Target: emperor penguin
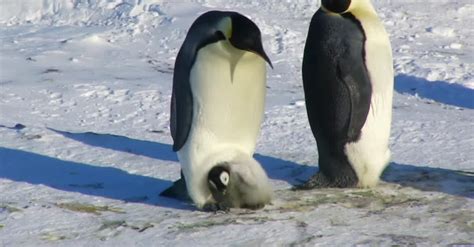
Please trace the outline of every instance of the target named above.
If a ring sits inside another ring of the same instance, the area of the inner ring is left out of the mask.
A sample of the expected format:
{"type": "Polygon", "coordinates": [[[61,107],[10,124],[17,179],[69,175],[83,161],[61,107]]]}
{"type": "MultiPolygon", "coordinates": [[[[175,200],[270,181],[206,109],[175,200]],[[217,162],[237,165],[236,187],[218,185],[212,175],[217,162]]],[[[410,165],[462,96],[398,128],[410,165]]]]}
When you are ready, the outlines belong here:
{"type": "Polygon", "coordinates": [[[392,53],[389,38],[370,0],[322,0],[320,9],[312,17],[305,46],[302,67],[303,82],[308,119],[317,143],[319,158],[319,171],[305,183],[296,188],[307,189],[318,187],[371,187],[377,184],[380,176],[390,159],[389,141],[392,113],[393,77],[393,68],[392,53]]]}
{"type": "Polygon", "coordinates": [[[271,66],[271,62],[263,48],[260,31],[254,22],[239,13],[233,12],[210,11],[197,18],[190,28],[176,58],[173,79],[170,125],[171,133],[174,142],[173,151],[177,152],[182,171],[182,179],[177,181],[171,188],[162,193],[162,195],[182,198],[188,195],[198,208],[218,210],[232,208],[246,208],[259,209],[272,200],[272,190],[267,175],[260,165],[253,157],[261,123],[263,118],[266,88],[266,61],[271,66]],[[182,192],[184,186],[187,190],[187,195],[182,192]]]}

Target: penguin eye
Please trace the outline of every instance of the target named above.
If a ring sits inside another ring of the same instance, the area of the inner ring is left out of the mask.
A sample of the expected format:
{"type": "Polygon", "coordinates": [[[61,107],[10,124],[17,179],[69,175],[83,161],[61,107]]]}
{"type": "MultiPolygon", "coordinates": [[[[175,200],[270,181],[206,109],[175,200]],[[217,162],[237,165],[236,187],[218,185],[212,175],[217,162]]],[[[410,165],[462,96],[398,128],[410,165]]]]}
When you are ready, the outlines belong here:
{"type": "Polygon", "coordinates": [[[215,32],[215,34],[219,41],[220,40],[226,40],[226,37],[223,32],[218,30],[218,31],[215,32]]]}
{"type": "Polygon", "coordinates": [[[229,182],[229,174],[226,172],[222,172],[219,177],[220,180],[223,185],[227,186],[229,182]]]}

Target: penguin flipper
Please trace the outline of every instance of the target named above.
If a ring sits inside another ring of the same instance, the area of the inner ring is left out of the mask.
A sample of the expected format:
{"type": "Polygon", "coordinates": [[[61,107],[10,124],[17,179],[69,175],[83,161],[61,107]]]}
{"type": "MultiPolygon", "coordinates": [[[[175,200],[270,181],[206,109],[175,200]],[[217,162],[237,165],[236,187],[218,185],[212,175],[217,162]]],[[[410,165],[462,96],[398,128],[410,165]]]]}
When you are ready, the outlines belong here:
{"type": "Polygon", "coordinates": [[[178,151],[185,144],[191,128],[193,115],[193,99],[189,77],[191,68],[192,60],[186,57],[194,59],[195,55],[191,56],[187,53],[192,53],[185,49],[181,49],[177,57],[174,70],[173,79],[173,83],[170,114],[170,125],[171,135],[174,142],[173,147],[173,151],[178,151]]]}
{"type": "Polygon", "coordinates": [[[354,65],[359,63],[355,63],[353,59],[343,59],[338,62],[337,71],[338,76],[346,88],[349,98],[349,104],[350,106],[348,119],[346,136],[348,141],[357,141],[360,136],[362,128],[365,124],[370,107],[372,92],[371,83],[365,68],[366,67],[354,65]]]}
{"type": "Polygon", "coordinates": [[[175,199],[182,201],[191,202],[191,200],[188,194],[188,193],[184,176],[181,175],[181,178],[172,183],[174,184],[162,192],[161,191],[160,196],[162,196],[175,199]]]}

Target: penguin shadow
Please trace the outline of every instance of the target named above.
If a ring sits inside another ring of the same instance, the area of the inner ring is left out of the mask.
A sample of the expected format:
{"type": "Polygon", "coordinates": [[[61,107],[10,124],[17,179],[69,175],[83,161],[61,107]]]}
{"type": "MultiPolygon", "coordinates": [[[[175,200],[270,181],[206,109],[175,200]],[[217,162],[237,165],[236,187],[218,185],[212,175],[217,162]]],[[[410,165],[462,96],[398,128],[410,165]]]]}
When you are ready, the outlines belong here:
{"type": "Polygon", "coordinates": [[[110,134],[101,134],[92,132],[76,133],[47,128],[50,130],[62,135],[67,138],[77,141],[90,146],[99,147],[132,154],[167,161],[178,162],[177,155],[172,150],[171,145],[162,143],[128,138],[128,137],[110,134]]]}
{"type": "Polygon", "coordinates": [[[464,108],[474,109],[474,90],[455,83],[450,83],[443,81],[429,81],[425,79],[403,74],[395,76],[395,90],[402,94],[418,95],[420,97],[430,99],[442,103],[464,108]]]}
{"type": "Polygon", "coordinates": [[[302,183],[302,181],[305,181],[318,171],[317,167],[298,164],[294,162],[274,157],[259,154],[255,154],[254,157],[262,166],[270,179],[285,181],[291,185],[292,187],[302,183]]]}
{"type": "Polygon", "coordinates": [[[451,170],[442,168],[437,168],[422,166],[418,166],[403,164],[391,163],[386,169],[382,175],[381,180],[390,183],[398,184],[405,187],[411,187],[418,190],[425,191],[440,192],[452,195],[470,198],[474,198],[474,172],[472,171],[451,170]]]}
{"type": "MultiPolygon", "coordinates": [[[[172,151],[172,146],[169,144],[134,139],[122,136],[109,134],[101,134],[92,132],[76,133],[64,131],[48,128],[48,129],[65,137],[82,143],[91,146],[110,149],[116,151],[125,152],[165,161],[179,162],[176,153],[172,151]]],[[[308,178],[315,172],[315,168],[310,166],[302,165],[289,161],[265,155],[256,154],[255,159],[261,163],[263,168],[271,179],[282,180],[294,185],[301,182],[302,179],[308,178]]],[[[148,199],[145,203],[163,205],[163,203],[160,203],[162,199],[177,201],[172,199],[158,195],[172,185],[174,181],[170,181],[159,179],[129,174],[130,176],[121,178],[126,183],[130,183],[137,186],[131,186],[129,192],[137,197],[145,191],[149,190],[148,199]],[[143,184],[143,188],[138,185],[143,184]],[[154,189],[153,193],[150,189],[154,189]],[[151,198],[159,198],[154,200],[151,198]]],[[[108,179],[115,180],[113,173],[105,176],[97,181],[105,181],[108,179]]],[[[109,193],[103,193],[104,197],[124,200],[122,195],[117,195],[114,197],[110,197],[109,193]]],[[[127,174],[125,171],[115,168],[109,168],[127,174]]],[[[97,167],[96,171],[100,173],[101,167],[97,167]]],[[[95,193],[100,193],[100,191],[95,191],[95,193]]],[[[164,205],[169,207],[169,204],[164,205]]]]}
{"type": "Polygon", "coordinates": [[[59,190],[70,192],[74,192],[86,195],[96,196],[128,202],[135,203],[140,203],[178,209],[191,209],[191,206],[183,203],[178,203],[174,200],[166,198],[158,198],[157,194],[162,190],[171,185],[170,181],[129,173],[118,168],[98,166],[95,165],[63,160],[35,153],[10,148],[0,147],[0,178],[37,185],[44,185],[59,190]]]}

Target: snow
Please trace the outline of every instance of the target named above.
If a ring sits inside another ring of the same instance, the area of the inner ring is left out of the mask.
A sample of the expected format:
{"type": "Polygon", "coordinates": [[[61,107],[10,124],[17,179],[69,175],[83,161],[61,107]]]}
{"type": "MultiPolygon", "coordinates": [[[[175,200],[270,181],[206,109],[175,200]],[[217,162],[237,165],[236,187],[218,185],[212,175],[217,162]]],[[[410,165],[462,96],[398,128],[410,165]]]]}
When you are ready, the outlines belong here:
{"type": "Polygon", "coordinates": [[[375,189],[329,189],[292,192],[290,187],[311,176],[317,169],[317,150],[306,117],[301,78],[301,59],[309,20],[320,4],[315,0],[278,1],[274,0],[197,0],[177,1],[155,0],[0,0],[0,246],[188,246],[229,245],[258,246],[382,246],[393,245],[442,246],[453,244],[474,244],[474,60],[474,4],[470,0],[442,1],[405,1],[373,0],[390,36],[394,53],[395,79],[394,112],[391,137],[392,163],[383,176],[383,182],[375,189]],[[275,193],[274,203],[258,211],[233,209],[227,214],[202,212],[187,204],[157,196],[180,176],[176,154],[171,151],[169,126],[169,107],[174,59],[192,21],[203,12],[212,9],[228,9],[247,14],[261,28],[265,48],[275,67],[269,73],[266,111],[256,156],[271,178],[275,193]]]}

